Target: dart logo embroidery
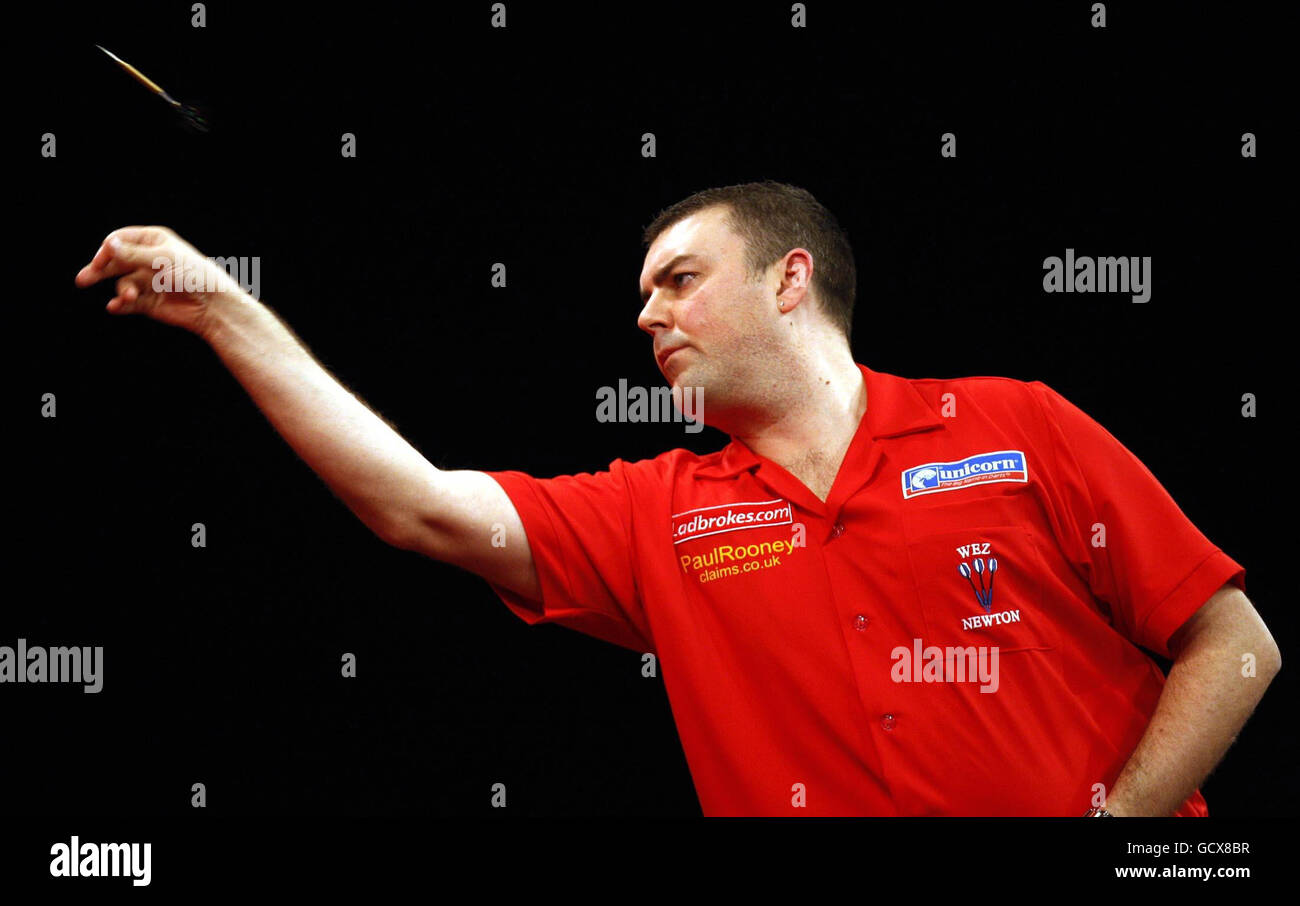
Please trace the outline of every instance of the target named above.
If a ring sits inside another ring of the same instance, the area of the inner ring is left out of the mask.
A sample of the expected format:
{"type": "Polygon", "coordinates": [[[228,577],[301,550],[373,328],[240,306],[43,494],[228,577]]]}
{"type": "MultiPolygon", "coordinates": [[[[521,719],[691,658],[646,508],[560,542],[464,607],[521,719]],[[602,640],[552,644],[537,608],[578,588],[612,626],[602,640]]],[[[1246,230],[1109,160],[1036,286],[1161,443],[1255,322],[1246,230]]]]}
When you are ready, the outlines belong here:
{"type": "Polygon", "coordinates": [[[1022,622],[1020,609],[999,611],[995,614],[992,610],[996,575],[999,569],[999,560],[991,555],[991,544],[987,541],[956,547],[956,552],[962,558],[957,567],[958,574],[966,580],[983,612],[974,616],[961,618],[961,629],[966,630],[982,628],[1001,624],[1022,622]]]}
{"type": "MultiPolygon", "coordinates": [[[[998,568],[998,562],[996,558],[989,558],[987,562],[988,587],[983,583],[986,570],[985,560],[981,557],[974,557],[973,562],[973,577],[972,572],[972,565],[963,560],[958,566],[959,573],[968,581],[977,600],[986,613],[991,612],[994,578],[998,568]],[[980,581],[977,588],[976,577],[980,581]]],[[[987,548],[989,544],[975,546],[987,548]]]]}

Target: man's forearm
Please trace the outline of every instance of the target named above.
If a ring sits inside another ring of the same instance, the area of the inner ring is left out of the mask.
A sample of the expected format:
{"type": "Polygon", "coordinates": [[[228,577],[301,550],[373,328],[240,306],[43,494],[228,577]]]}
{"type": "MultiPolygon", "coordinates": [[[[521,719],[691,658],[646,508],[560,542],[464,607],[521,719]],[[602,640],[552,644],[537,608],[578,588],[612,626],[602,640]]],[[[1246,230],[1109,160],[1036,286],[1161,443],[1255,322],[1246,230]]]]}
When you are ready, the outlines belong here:
{"type": "Polygon", "coordinates": [[[384,421],[338,382],[314,358],[293,333],[269,308],[247,295],[223,298],[201,334],[279,433],[359,519],[383,539],[392,542],[438,470],[384,421]]]}
{"type": "Polygon", "coordinates": [[[1202,630],[1187,639],[1172,667],[1148,727],[1106,799],[1107,808],[1119,816],[1170,816],[1201,784],[1228,750],[1281,665],[1274,640],[1239,590],[1221,602],[1211,599],[1221,610],[1218,619],[1208,620],[1202,630]],[[1243,676],[1243,654],[1251,653],[1257,658],[1256,675],[1243,676]]]}

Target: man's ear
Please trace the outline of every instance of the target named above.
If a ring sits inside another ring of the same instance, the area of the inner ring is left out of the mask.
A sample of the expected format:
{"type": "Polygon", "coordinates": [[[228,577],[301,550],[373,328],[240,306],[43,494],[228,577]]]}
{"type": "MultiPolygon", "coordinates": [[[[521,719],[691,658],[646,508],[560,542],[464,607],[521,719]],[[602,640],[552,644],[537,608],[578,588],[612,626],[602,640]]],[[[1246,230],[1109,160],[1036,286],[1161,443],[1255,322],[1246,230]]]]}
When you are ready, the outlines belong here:
{"type": "Polygon", "coordinates": [[[783,312],[791,311],[806,300],[811,288],[814,265],[811,253],[801,247],[790,250],[775,265],[778,280],[776,293],[779,310],[783,312]]]}

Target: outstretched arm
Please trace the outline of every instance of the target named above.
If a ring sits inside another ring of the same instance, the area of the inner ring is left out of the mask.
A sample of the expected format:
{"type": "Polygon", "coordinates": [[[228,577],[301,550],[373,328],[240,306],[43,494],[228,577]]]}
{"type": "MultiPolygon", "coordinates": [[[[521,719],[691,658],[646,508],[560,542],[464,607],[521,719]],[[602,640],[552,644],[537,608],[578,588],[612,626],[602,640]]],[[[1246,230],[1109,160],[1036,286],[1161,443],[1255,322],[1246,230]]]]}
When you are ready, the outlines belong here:
{"type": "Polygon", "coordinates": [[[277,431],[361,521],[387,543],[460,566],[533,599],[541,593],[528,544],[491,545],[493,524],[503,524],[507,538],[525,538],[523,526],[508,496],[494,480],[482,472],[438,470],[386,422],[327,372],[294,334],[269,308],[246,293],[220,268],[170,230],[162,227],[129,227],[114,231],[75,280],[82,287],[117,276],[117,294],[106,306],[112,315],[139,314],[188,330],[206,340],[277,431]],[[201,287],[187,292],[179,289],[187,285],[201,287]]]}

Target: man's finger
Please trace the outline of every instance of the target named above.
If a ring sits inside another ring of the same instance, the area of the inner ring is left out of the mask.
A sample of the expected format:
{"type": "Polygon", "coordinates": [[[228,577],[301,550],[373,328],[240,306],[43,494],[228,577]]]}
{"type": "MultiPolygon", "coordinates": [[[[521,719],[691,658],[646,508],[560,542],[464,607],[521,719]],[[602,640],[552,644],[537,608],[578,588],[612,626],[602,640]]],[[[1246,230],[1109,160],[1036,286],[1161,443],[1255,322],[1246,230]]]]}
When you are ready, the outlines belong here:
{"type": "Polygon", "coordinates": [[[139,300],[150,291],[150,282],[152,278],[152,271],[145,269],[140,269],[119,278],[116,282],[116,294],[106,307],[109,312],[115,314],[132,314],[143,311],[139,300]]]}
{"type": "Polygon", "coordinates": [[[154,226],[129,226],[119,228],[109,233],[105,238],[105,242],[115,237],[122,243],[143,246],[154,246],[162,244],[167,237],[165,228],[154,226]]]}
{"type": "Polygon", "coordinates": [[[114,231],[108,235],[90,262],[78,272],[74,282],[79,286],[89,286],[103,279],[127,273],[151,262],[164,237],[160,229],[152,227],[127,227],[114,231]]]}
{"type": "Polygon", "coordinates": [[[117,281],[116,288],[117,295],[129,302],[134,301],[139,296],[140,288],[135,279],[135,274],[122,277],[117,281]]]}
{"type": "Polygon", "coordinates": [[[90,262],[77,273],[75,281],[78,286],[88,286],[109,275],[104,272],[112,260],[115,251],[111,246],[109,240],[106,240],[97,251],[90,262]]]}

